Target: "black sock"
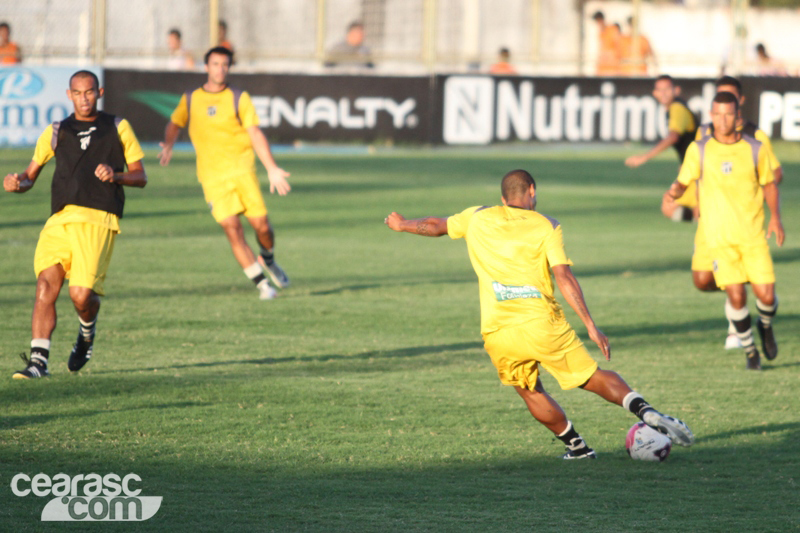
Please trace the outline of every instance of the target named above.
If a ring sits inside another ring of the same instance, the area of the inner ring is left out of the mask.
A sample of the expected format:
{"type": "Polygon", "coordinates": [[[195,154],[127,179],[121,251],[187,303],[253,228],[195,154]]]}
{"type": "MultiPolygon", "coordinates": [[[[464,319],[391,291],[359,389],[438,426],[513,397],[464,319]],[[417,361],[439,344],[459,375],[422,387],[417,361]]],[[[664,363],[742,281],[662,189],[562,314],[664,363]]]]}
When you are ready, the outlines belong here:
{"type": "Polygon", "coordinates": [[[274,262],[274,253],[261,246],[260,254],[264,262],[267,266],[271,266],[274,262]]]}
{"type": "Polygon", "coordinates": [[[265,274],[261,273],[259,274],[253,278],[251,278],[255,285],[258,286],[262,281],[266,280],[265,274]]]}
{"type": "Polygon", "coordinates": [[[592,451],[574,428],[574,427],[570,421],[567,428],[564,432],[557,436],[574,455],[583,455],[592,451]]]}

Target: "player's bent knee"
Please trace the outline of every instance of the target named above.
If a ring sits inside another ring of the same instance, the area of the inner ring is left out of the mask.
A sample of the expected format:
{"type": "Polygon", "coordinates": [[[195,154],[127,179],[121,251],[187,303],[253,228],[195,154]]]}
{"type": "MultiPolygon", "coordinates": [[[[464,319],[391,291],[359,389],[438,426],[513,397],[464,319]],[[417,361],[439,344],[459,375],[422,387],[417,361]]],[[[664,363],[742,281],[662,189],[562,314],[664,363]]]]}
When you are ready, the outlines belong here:
{"type": "Polygon", "coordinates": [[[696,288],[701,291],[715,291],[719,290],[714,279],[713,272],[707,271],[692,271],[693,281],[696,288]]]}

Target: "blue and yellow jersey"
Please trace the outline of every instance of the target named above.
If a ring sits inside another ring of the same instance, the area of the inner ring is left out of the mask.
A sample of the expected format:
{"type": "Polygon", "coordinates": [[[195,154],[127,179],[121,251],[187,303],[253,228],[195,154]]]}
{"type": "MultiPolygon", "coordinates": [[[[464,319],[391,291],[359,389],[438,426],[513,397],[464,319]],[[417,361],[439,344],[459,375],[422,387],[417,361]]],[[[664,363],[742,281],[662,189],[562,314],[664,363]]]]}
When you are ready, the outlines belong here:
{"type": "Polygon", "coordinates": [[[190,103],[187,103],[187,94],[183,95],[170,120],[181,128],[188,126],[189,135],[197,154],[197,170],[198,180],[204,184],[245,174],[255,173],[255,156],[247,129],[253,126],[258,126],[258,117],[248,92],[235,91],[229,87],[217,93],[208,92],[201,87],[191,92],[190,103]]]}
{"type": "Polygon", "coordinates": [[[557,265],[572,264],[565,254],[561,227],[557,221],[534,211],[505,206],[469,208],[447,219],[448,235],[453,239],[466,238],[470,259],[479,281],[481,316],[481,333],[486,334],[504,327],[521,324],[534,319],[546,317],[563,317],[563,312],[554,297],[554,288],[550,268],[557,265]]]}
{"type": "Polygon", "coordinates": [[[774,181],[774,176],[766,149],[762,143],[747,135],[742,135],[739,141],[731,144],[720,143],[712,136],[692,143],[688,150],[678,178],[679,182],[686,186],[693,182],[698,181],[700,211],[705,235],[711,248],[722,246],[749,244],[764,238],[764,198],[762,187],[774,181]]]}

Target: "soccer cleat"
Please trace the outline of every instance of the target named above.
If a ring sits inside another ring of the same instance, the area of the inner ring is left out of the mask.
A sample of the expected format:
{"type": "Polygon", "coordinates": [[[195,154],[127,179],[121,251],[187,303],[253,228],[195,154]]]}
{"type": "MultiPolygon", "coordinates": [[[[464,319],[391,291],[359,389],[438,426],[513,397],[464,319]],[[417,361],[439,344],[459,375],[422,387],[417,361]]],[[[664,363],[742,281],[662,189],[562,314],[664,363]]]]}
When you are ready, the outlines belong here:
{"type": "Polygon", "coordinates": [[[671,416],[664,415],[652,409],[652,415],[648,413],[643,421],[649,426],[666,435],[675,443],[682,446],[691,446],[694,442],[695,438],[692,432],[684,422],[671,416]]]}
{"type": "Polygon", "coordinates": [[[773,329],[771,326],[764,326],[760,318],[756,322],[757,329],[762,342],[762,346],[765,357],[769,360],[772,360],[776,358],[778,354],[778,348],[773,329]]]}
{"type": "Polygon", "coordinates": [[[271,265],[267,265],[263,257],[259,255],[257,259],[259,263],[275,285],[277,287],[282,289],[288,287],[290,283],[289,278],[283,270],[274,260],[271,265]]]}
{"type": "Polygon", "coordinates": [[[742,347],[741,342],[738,336],[734,333],[735,334],[728,334],[726,338],[725,345],[725,350],[737,349],[742,347]]]}
{"type": "Polygon", "coordinates": [[[275,299],[278,294],[276,290],[264,279],[257,287],[259,291],[259,300],[268,300],[275,299]]]}
{"type": "Polygon", "coordinates": [[[595,452],[592,448],[587,448],[580,450],[575,451],[571,450],[567,447],[566,452],[562,457],[562,459],[567,460],[590,459],[596,459],[597,457],[595,452]]]}
{"type": "Polygon", "coordinates": [[[761,370],[760,357],[759,353],[756,349],[753,354],[746,354],[746,368],[750,370],[761,370]]]}
{"type": "Polygon", "coordinates": [[[49,376],[49,372],[47,368],[47,359],[38,353],[32,353],[29,359],[24,353],[20,353],[20,357],[27,365],[25,369],[14,373],[12,377],[14,379],[27,379],[47,377],[49,376]]]}
{"type": "Polygon", "coordinates": [[[93,348],[93,342],[94,336],[87,342],[79,332],[77,340],[72,349],[68,362],[68,369],[72,372],[77,372],[88,362],[91,357],[93,348]]]}

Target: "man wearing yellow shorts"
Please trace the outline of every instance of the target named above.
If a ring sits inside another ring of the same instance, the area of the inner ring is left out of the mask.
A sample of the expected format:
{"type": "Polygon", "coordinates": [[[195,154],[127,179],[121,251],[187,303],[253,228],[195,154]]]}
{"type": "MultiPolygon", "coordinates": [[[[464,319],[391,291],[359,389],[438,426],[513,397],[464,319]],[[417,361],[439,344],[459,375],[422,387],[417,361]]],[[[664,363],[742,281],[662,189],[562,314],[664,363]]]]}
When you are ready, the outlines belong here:
{"type": "MultiPolygon", "coordinates": [[[[745,101],[740,81],[736,78],[729,76],[724,76],[715,81],[716,92],[730,92],[738,99],[739,111],[736,122],[735,129],[743,134],[754,138],[762,144],[761,149],[765,151],[769,159],[774,176],[774,181],[777,186],[781,183],[783,175],[782,165],[774,153],[769,136],[755,124],[743,118],[741,108],[745,101]]],[[[694,285],[701,291],[714,292],[720,290],[715,281],[713,269],[713,260],[705,236],[702,215],[698,220],[698,225],[695,236],[691,267],[694,285]]],[[[741,347],[733,322],[729,322],[729,329],[725,345],[726,349],[733,349],[741,347]]],[[[699,126],[697,133],[696,140],[702,140],[712,136],[714,130],[712,122],[699,126]]],[[[678,202],[689,196],[696,200],[696,182],[693,182],[678,202]]]]}
{"type": "Polygon", "coordinates": [[[79,333],[68,362],[69,371],[78,371],[87,363],[92,354],[97,318],[106,275],[123,211],[125,197],[123,186],[144,187],[148,181],[141,161],[144,155],[132,129],[126,120],[97,110],[97,101],[104,94],[96,75],[88,71],[79,71],[71,76],[67,94],[74,106],[74,113],[64,120],[48,126],[38,140],[33,159],[24,172],[9,174],[4,178],[4,191],[22,193],[31,189],[45,164],[55,156],[56,166],[52,182],[51,215],[40,235],[33,261],[37,282],[32,324],[32,336],[30,358],[23,356],[27,367],[13,375],[16,380],[49,376],[48,363],[52,333],[56,325],[56,302],[65,278],[70,280],[69,293],[80,320],[79,333]]]}
{"type": "Polygon", "coordinates": [[[725,290],[728,297],[726,304],[726,316],[733,324],[746,355],[748,369],[760,369],[760,355],[754,344],[749,311],[746,306],[745,284],[749,282],[757,299],[756,306],[759,312],[758,328],[766,358],[771,360],[777,356],[778,349],[771,322],[777,311],[777,298],[775,294],[775,277],[767,240],[774,232],[779,247],[785,238],[780,216],[778,187],[775,183],[769,155],[763,143],[737,130],[736,125],[739,109],[739,97],[729,92],[720,92],[714,97],[711,113],[713,128],[712,135],[691,144],[678,177],[668,192],[674,199],[680,197],[691,182],[698,182],[702,235],[712,262],[713,274],[717,285],[725,290]],[[766,200],[771,216],[765,235],[763,205],[766,200]]]}
{"type": "Polygon", "coordinates": [[[556,435],[567,447],[564,459],[596,458],[596,454],[579,435],[559,405],[544,389],[539,376],[540,366],[552,374],[563,389],[582,388],[624,407],[680,445],[689,446],[695,439],[685,423],[656,411],[615,372],[600,369],[570,326],[554,296],[553,276],[562,294],[584,323],[590,337],[599,347],[606,359],[610,360],[609,340],[595,325],[564,250],[561,225],[556,220],[536,212],[536,185],[530,174],[523,170],[512,170],[502,180],[502,205],[491,207],[472,207],[448,218],[431,217],[409,220],[394,211],[384,221],[394,231],[430,236],[449,235],[452,239],[464,238],[467,243],[470,259],[478,278],[481,310],[481,329],[486,349],[503,384],[513,386],[525,402],[532,416],[556,435]]]}
{"type": "Polygon", "coordinates": [[[230,243],[234,256],[248,278],[254,282],[262,300],[272,299],[278,294],[265,277],[267,273],[277,288],[288,287],[289,279],[274,258],[274,233],[268,219],[267,212],[256,175],[255,162],[256,154],[269,173],[270,191],[285,195],[292,189],[286,179],[290,175],[275,164],[267,139],[259,128],[257,114],[248,93],[229,86],[226,81],[233,55],[227,47],[215,47],[205,54],[205,64],[208,80],[203,86],[183,95],[165,130],[165,138],[159,158],[162,165],[167,165],[171,159],[173,147],[181,129],[188,125],[190,138],[197,154],[197,174],[213,216],[223,229],[230,243]],[[243,214],[255,231],[260,250],[258,260],[245,239],[239,216],[243,214]]]}

